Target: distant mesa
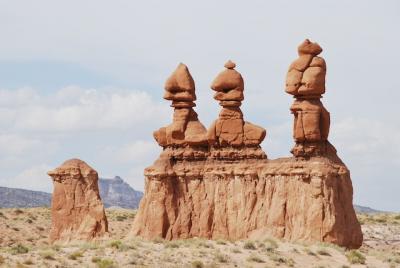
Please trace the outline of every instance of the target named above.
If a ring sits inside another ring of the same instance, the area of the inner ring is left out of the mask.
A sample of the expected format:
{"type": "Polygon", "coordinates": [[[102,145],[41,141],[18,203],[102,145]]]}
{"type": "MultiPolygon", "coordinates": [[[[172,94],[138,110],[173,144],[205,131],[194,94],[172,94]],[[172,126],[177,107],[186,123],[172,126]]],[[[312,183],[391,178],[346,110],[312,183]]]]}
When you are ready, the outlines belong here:
{"type": "Polygon", "coordinates": [[[120,177],[118,175],[112,179],[105,179],[100,178],[98,182],[99,185],[100,195],[104,205],[106,208],[111,207],[119,207],[129,209],[134,209],[138,208],[141,199],[143,195],[143,192],[135,190],[120,177]]]}
{"type": "MultiPolygon", "coordinates": [[[[120,177],[118,176],[111,179],[99,178],[98,182],[101,200],[106,208],[111,207],[119,207],[129,209],[137,209],[140,201],[143,195],[143,192],[135,190],[120,177]]],[[[51,194],[46,192],[36,191],[14,188],[4,187],[0,187],[0,208],[19,208],[42,207],[51,207],[51,194]]]]}

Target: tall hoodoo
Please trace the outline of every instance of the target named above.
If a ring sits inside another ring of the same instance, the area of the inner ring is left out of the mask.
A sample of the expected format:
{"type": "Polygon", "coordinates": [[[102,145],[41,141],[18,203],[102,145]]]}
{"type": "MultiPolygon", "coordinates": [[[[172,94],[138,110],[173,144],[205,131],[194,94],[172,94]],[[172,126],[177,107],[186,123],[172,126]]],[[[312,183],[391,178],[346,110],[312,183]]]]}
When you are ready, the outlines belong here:
{"type": "Polygon", "coordinates": [[[196,100],[195,89],[195,85],[192,77],[186,65],[180,63],[176,69],[168,79],[165,84],[165,90],[164,99],[172,101],[171,107],[174,107],[173,123],[154,132],[154,137],[160,146],[164,147],[194,145],[207,146],[206,129],[200,122],[196,113],[193,108],[195,105],[194,101],[196,100]]]}
{"type": "Polygon", "coordinates": [[[82,240],[86,241],[103,236],[108,232],[108,224],[103,205],[99,194],[98,181],[98,175],[96,171],[83,161],[78,159],[71,159],[65,162],[59,167],[47,173],[53,178],[54,189],[51,204],[52,224],[50,234],[50,242],[68,242],[78,240],[82,240]]]}
{"type": "Polygon", "coordinates": [[[219,117],[206,133],[193,110],[195,97],[193,81],[186,67],[182,64],[167,81],[165,98],[173,101],[174,119],[172,124],[155,132],[155,138],[164,149],[154,164],[145,169],[145,192],[134,220],[131,234],[149,239],[160,237],[170,240],[197,237],[217,239],[260,239],[271,236],[292,241],[316,241],[329,242],[352,248],[361,247],[362,235],[352,204],[352,186],[349,171],[326,140],[329,127],[329,115],[318,100],[324,91],[325,67],[323,59],[316,56],[323,50],[316,44],[307,41],[299,47],[300,59],[293,63],[288,74],[287,91],[297,97],[292,109],[296,118],[294,157],[269,160],[260,146],[266,132],[263,128],[244,121],[240,105],[244,98],[244,83],[241,74],[235,70],[235,64],[229,60],[225,65],[226,69],[217,76],[210,87],[216,92],[214,97],[222,107],[219,117]]]}
{"type": "Polygon", "coordinates": [[[217,76],[212,83],[211,87],[215,92],[214,99],[219,101],[219,104],[223,107],[219,115],[219,117],[211,126],[208,131],[207,136],[210,145],[217,148],[230,147],[234,150],[234,148],[248,147],[252,147],[256,149],[251,157],[260,158],[266,158],[266,156],[262,150],[257,150],[260,148],[260,144],[264,139],[266,135],[266,129],[248,122],[244,121],[242,112],[240,108],[241,103],[244,99],[244,82],[240,73],[235,70],[236,64],[229,60],[225,65],[226,69],[217,76]]]}
{"type": "Polygon", "coordinates": [[[325,86],[326,64],[324,59],[318,56],[322,52],[322,48],[317,44],[306,39],[298,48],[299,58],[294,61],[290,66],[287,74],[286,83],[286,92],[294,96],[296,99],[290,109],[294,116],[293,136],[295,140],[296,144],[292,150],[293,155],[297,157],[306,157],[322,155],[326,155],[329,150],[336,150],[328,143],[328,138],[330,123],[330,115],[321,102],[320,99],[325,92],[325,86]]]}

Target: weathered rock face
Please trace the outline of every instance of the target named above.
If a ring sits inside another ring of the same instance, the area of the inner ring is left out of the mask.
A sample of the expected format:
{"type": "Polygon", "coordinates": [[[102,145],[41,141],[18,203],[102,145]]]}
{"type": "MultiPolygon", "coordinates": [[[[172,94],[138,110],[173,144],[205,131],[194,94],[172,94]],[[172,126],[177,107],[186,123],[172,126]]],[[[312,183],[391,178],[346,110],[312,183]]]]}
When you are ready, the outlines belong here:
{"type": "MultiPolygon", "coordinates": [[[[272,236],[294,241],[317,241],[330,242],[351,248],[359,248],[362,242],[362,233],[352,205],[352,186],[349,171],[336,154],[336,150],[327,140],[329,125],[329,115],[317,98],[296,94],[297,99],[292,107],[296,117],[295,128],[296,146],[293,150],[296,157],[268,160],[265,153],[259,145],[265,137],[265,129],[245,122],[239,107],[244,97],[243,93],[244,85],[241,75],[234,70],[235,64],[228,61],[226,68],[213,82],[212,89],[218,92],[214,96],[223,107],[219,117],[207,131],[208,146],[181,145],[171,146],[163,146],[163,152],[153,165],[145,169],[145,193],[134,221],[131,234],[150,239],[161,237],[169,240],[195,237],[231,239],[260,238],[264,236],[272,236]]],[[[307,70],[307,66],[322,49],[309,41],[299,48],[299,55],[311,55],[303,70],[307,70]]]]}
{"type": "Polygon", "coordinates": [[[52,213],[52,225],[50,233],[50,242],[67,242],[77,240],[90,240],[101,236],[108,232],[108,225],[104,210],[104,207],[100,198],[98,184],[98,176],[97,172],[83,161],[76,159],[72,159],[65,162],[59,167],[47,173],[53,178],[54,189],[52,197],[51,209],[52,213]]]}
{"type": "Polygon", "coordinates": [[[258,239],[268,236],[272,236],[294,241],[319,241],[330,242],[351,248],[358,248],[362,242],[362,234],[352,204],[352,187],[349,172],[343,164],[327,158],[316,158],[311,161],[301,160],[297,161],[291,158],[266,161],[258,159],[237,161],[200,161],[192,162],[180,161],[172,165],[166,163],[162,173],[156,164],[146,170],[146,181],[145,194],[141,202],[133,227],[133,234],[149,239],[160,237],[168,239],[178,239],[194,237],[233,239],[253,238],[258,239]]]}
{"type": "Polygon", "coordinates": [[[298,48],[299,58],[292,63],[289,68],[286,81],[286,92],[295,96],[296,99],[290,109],[294,116],[293,136],[295,140],[296,144],[292,151],[293,155],[297,157],[306,157],[322,155],[326,154],[330,123],[330,115],[321,102],[320,99],[325,92],[325,86],[326,64],[323,58],[316,56],[322,52],[322,48],[317,43],[313,43],[306,39],[298,48]]]}

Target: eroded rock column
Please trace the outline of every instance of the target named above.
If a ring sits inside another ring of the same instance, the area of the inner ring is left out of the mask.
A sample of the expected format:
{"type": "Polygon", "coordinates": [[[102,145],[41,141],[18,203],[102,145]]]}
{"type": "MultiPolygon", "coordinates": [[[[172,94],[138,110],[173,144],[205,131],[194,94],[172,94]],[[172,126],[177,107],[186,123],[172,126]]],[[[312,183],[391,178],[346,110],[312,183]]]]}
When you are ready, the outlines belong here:
{"type": "Polygon", "coordinates": [[[76,159],[70,159],[64,163],[59,167],[47,173],[52,177],[54,188],[52,197],[51,208],[52,222],[50,234],[50,242],[68,242],[78,240],[82,240],[86,241],[103,236],[108,232],[108,224],[103,205],[99,194],[98,181],[98,175],[96,171],[83,161],[76,159]]]}
{"type": "Polygon", "coordinates": [[[199,120],[197,114],[194,110],[196,97],[195,92],[195,84],[191,75],[186,65],[180,63],[177,68],[167,80],[165,84],[165,90],[164,99],[172,101],[171,107],[174,107],[173,122],[169,125],[154,132],[154,137],[159,145],[163,147],[165,152],[179,158],[189,158],[194,157],[203,151],[203,157],[206,157],[208,144],[206,136],[207,130],[199,120]]]}
{"type": "Polygon", "coordinates": [[[330,124],[330,114],[325,108],[320,100],[325,91],[326,64],[324,58],[317,56],[322,52],[322,48],[316,43],[310,42],[307,38],[298,48],[298,52],[299,58],[294,61],[290,66],[287,74],[286,83],[286,92],[294,96],[295,100],[290,109],[294,116],[293,136],[296,143],[291,152],[295,157],[308,157],[328,154],[331,151],[335,151],[334,147],[329,144],[328,139],[330,124]]]}
{"type": "Polygon", "coordinates": [[[267,131],[263,128],[246,121],[244,121],[243,114],[240,108],[241,103],[244,99],[244,82],[240,73],[235,70],[236,64],[229,60],[225,65],[226,69],[219,74],[212,83],[211,87],[215,92],[214,99],[217,100],[222,107],[219,117],[211,126],[208,131],[207,136],[211,149],[211,154],[216,158],[232,158],[237,160],[243,158],[267,158],[265,154],[261,149],[259,145],[264,139],[267,131]]]}

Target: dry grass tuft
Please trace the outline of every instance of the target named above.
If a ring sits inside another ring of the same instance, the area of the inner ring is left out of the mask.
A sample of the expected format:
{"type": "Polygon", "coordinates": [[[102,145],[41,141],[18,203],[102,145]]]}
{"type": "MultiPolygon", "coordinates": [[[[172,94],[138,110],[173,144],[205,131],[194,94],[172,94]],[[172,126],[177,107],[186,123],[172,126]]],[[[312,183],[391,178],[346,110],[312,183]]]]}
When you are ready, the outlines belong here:
{"type": "Polygon", "coordinates": [[[348,261],[352,264],[365,264],[366,260],[365,256],[363,254],[356,250],[351,250],[347,252],[346,252],[345,256],[347,257],[348,261]]]}

